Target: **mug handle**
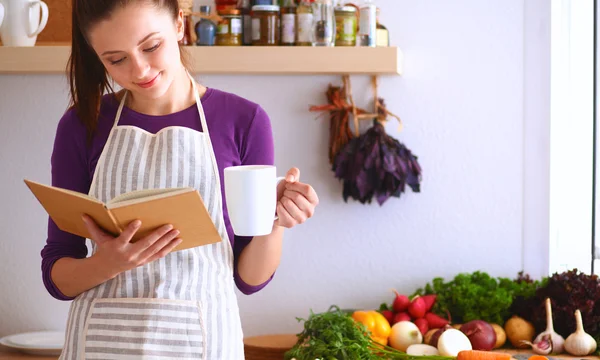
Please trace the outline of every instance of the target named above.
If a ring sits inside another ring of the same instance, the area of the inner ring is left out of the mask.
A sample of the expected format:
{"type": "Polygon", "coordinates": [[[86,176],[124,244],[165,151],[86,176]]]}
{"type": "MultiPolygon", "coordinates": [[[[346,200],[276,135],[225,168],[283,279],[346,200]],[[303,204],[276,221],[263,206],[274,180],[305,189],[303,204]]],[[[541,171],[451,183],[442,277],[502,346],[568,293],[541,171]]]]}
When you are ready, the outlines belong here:
{"type": "Polygon", "coordinates": [[[4,7],[2,3],[0,3],[0,27],[1,27],[3,22],[4,16],[4,7]]]}
{"type": "MultiPolygon", "coordinates": [[[[285,177],[277,177],[276,180],[276,189],[277,187],[281,181],[285,180],[285,177]]],[[[278,220],[280,218],[276,215],[274,219],[274,221],[278,220]]]]}
{"type": "MultiPolygon", "coordinates": [[[[38,0],[37,1],[33,1],[29,2],[28,6],[29,8],[29,12],[31,15],[31,11],[34,10],[34,6],[39,4],[41,7],[42,12],[40,22],[37,26],[36,30],[29,33],[27,36],[32,37],[36,36],[43,31],[45,27],[47,24],[49,14],[49,10],[47,5],[44,1],[38,0]]],[[[30,30],[31,28],[31,22],[30,24],[30,30]]]]}

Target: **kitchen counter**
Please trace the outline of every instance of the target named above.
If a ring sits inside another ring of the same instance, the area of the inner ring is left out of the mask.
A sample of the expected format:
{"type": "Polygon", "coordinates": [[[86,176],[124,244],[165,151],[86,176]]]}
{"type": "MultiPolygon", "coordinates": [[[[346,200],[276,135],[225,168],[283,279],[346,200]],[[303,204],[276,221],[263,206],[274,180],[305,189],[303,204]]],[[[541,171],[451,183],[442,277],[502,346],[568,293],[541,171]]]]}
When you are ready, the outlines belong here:
{"type": "Polygon", "coordinates": [[[0,344],[0,360],[57,360],[59,356],[44,356],[25,354],[4,346],[0,344]]]}
{"type": "MultiPolygon", "coordinates": [[[[0,360],[57,360],[59,356],[40,356],[25,354],[13,351],[13,350],[0,345],[0,360]]],[[[581,360],[585,359],[590,360],[596,360],[600,359],[600,358],[595,356],[577,357],[571,356],[566,354],[562,354],[559,356],[550,356],[550,358],[565,360],[575,360],[573,359],[581,360]]],[[[526,353],[530,353],[530,351],[517,350],[513,349],[501,349],[497,351],[500,351],[509,353],[513,355],[517,355],[526,353]]]]}

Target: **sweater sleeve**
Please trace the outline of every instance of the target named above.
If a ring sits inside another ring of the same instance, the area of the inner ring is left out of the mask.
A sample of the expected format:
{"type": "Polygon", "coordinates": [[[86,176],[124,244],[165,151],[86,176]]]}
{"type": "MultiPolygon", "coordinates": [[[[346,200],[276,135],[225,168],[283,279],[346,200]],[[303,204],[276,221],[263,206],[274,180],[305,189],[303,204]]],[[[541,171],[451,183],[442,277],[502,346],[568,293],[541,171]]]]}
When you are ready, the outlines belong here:
{"type": "MultiPolygon", "coordinates": [[[[274,165],[274,143],[270,119],[264,110],[259,106],[256,111],[245,138],[240,147],[240,159],[242,165],[274,165]]],[[[273,278],[274,274],[266,281],[262,284],[254,286],[245,283],[240,277],[238,271],[238,263],[239,257],[244,248],[250,243],[253,237],[240,236],[234,235],[234,279],[239,290],[244,294],[249,295],[257,292],[263,289],[273,278]]]]}
{"type": "MultiPolygon", "coordinates": [[[[78,119],[73,110],[69,110],[62,118],[58,125],[51,160],[51,169],[52,185],[88,194],[91,182],[87,164],[87,150],[85,144],[85,129],[78,119]]],[[[51,218],[48,218],[47,241],[41,252],[42,261],[41,266],[43,282],[50,295],[59,300],[72,300],[73,298],[63,295],[51,279],[51,271],[54,264],[57,260],[64,257],[83,258],[87,257],[87,248],[85,242],[85,238],[68,233],[59,229],[51,218]]]]}

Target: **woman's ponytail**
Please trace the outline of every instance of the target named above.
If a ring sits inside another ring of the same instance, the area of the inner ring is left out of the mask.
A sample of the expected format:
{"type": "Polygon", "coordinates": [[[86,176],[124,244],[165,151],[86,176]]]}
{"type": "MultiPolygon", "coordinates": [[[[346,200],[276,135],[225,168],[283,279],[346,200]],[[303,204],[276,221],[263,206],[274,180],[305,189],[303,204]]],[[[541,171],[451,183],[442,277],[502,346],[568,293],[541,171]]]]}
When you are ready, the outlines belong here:
{"type": "Polygon", "coordinates": [[[78,5],[79,0],[73,0],[72,21],[72,45],[71,54],[67,66],[67,72],[69,80],[71,99],[71,103],[80,119],[84,124],[87,130],[87,135],[88,141],[90,141],[97,127],[100,106],[102,97],[105,91],[110,88],[107,75],[104,66],[93,49],[89,44],[83,32],[80,21],[80,9],[78,5]]]}

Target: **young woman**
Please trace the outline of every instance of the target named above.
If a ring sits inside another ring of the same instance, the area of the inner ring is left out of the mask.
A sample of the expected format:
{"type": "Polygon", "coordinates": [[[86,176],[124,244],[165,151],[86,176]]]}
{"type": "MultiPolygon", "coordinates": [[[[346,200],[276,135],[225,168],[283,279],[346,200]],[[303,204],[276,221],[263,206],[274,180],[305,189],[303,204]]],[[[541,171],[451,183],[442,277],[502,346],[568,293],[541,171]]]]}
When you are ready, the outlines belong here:
{"type": "Polygon", "coordinates": [[[271,234],[253,238],[234,236],[228,217],[223,194],[223,169],[231,165],[274,164],[273,141],[269,117],[261,107],[241,97],[197,84],[187,71],[178,44],[184,34],[182,13],[176,0],[73,0],[72,51],[68,68],[73,106],[65,113],[58,126],[51,162],[53,185],[86,193],[105,201],[125,192],[146,188],[191,186],[198,189],[222,238],[220,243],[170,253],[180,241],[177,230],[168,224],[134,244],[129,241],[140,225],[133,221],[118,238],[107,234],[89,218],[82,219],[92,235],[93,254],[88,257],[85,239],[61,231],[49,220],[47,244],[42,251],[42,267],[45,286],[55,298],[72,301],[67,323],[66,340],[61,359],[135,359],[146,358],[243,359],[243,339],[238,306],[234,289],[236,285],[245,295],[259,291],[270,281],[279,264],[284,230],[301,223],[312,216],[319,199],[312,187],[299,181],[299,169],[290,169],[278,189],[277,216],[271,234]],[[123,88],[119,93],[105,91],[111,90],[109,78],[123,88]]]}

